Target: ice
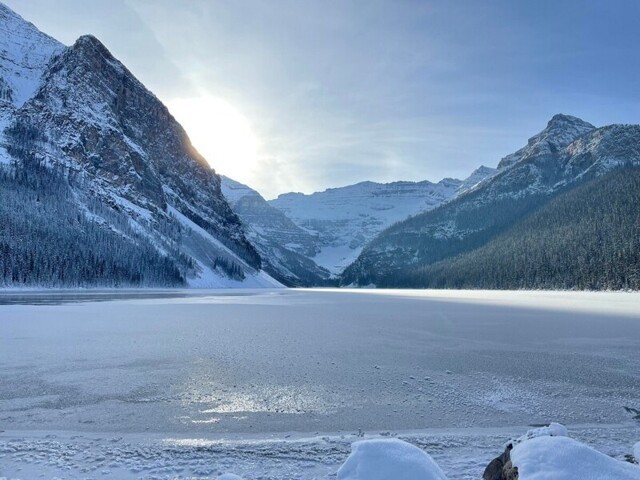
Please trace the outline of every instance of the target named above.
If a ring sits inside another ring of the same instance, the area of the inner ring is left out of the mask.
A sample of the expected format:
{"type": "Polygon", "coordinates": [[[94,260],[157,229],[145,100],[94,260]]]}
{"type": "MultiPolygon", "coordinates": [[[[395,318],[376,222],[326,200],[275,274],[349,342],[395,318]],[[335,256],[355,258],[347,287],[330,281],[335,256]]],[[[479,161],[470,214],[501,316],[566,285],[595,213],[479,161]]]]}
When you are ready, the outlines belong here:
{"type": "Polygon", "coordinates": [[[427,453],[409,443],[396,439],[378,439],[354,442],[352,453],[338,471],[337,480],[390,480],[394,479],[411,480],[447,480],[441,469],[427,453]]]}
{"type": "Polygon", "coordinates": [[[17,478],[95,478],[108,469],[114,478],[215,478],[228,471],[247,479],[332,479],[349,454],[351,442],[364,439],[400,438],[428,452],[451,480],[479,478],[488,462],[503,450],[505,441],[525,435],[530,425],[558,421],[568,426],[573,438],[620,460],[640,438],[640,425],[624,407],[639,408],[640,293],[299,290],[280,290],[0,292],[0,477],[17,478]]]}
{"type": "Polygon", "coordinates": [[[512,463],[518,468],[519,480],[640,480],[640,467],[632,464],[614,459],[570,438],[561,436],[540,436],[525,441],[515,446],[511,453],[512,463]]]}

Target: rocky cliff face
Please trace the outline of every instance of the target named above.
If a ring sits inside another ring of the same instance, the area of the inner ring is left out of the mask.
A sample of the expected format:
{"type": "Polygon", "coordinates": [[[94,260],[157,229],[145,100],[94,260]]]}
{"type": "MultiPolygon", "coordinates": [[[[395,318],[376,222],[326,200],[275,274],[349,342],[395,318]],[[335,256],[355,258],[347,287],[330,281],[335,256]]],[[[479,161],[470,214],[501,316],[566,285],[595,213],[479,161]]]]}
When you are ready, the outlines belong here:
{"type": "Polygon", "coordinates": [[[498,167],[499,170],[519,162],[526,158],[539,157],[546,155],[553,155],[582,135],[596,129],[593,125],[578,118],[573,116],[561,114],[556,114],[548,123],[545,129],[536,135],[530,138],[526,146],[500,160],[498,167]]]}
{"type": "Polygon", "coordinates": [[[317,238],[291,221],[284,213],[269,204],[259,193],[245,185],[223,176],[222,181],[222,190],[234,211],[240,218],[244,224],[247,237],[255,245],[263,259],[265,269],[271,276],[288,285],[296,286],[324,285],[331,275],[327,270],[317,265],[311,258],[317,254],[319,249],[317,238]]]}
{"type": "Polygon", "coordinates": [[[5,38],[0,62],[5,99],[14,99],[8,108],[5,100],[4,132],[1,143],[5,151],[5,163],[18,162],[21,166],[36,162],[63,173],[76,193],[80,210],[86,210],[87,202],[98,202],[132,223],[137,231],[162,254],[168,254],[168,247],[192,258],[194,269],[184,275],[199,286],[203,279],[223,278],[230,275],[238,280],[258,273],[261,267],[260,256],[245,236],[240,222],[221,193],[220,179],[191,145],[185,132],[162,103],[137,80],[94,36],[83,36],[67,49],[43,34],[2,5],[0,11],[0,26],[13,32],[10,41],[5,38]],[[165,234],[172,226],[186,231],[179,241],[165,234]]]}

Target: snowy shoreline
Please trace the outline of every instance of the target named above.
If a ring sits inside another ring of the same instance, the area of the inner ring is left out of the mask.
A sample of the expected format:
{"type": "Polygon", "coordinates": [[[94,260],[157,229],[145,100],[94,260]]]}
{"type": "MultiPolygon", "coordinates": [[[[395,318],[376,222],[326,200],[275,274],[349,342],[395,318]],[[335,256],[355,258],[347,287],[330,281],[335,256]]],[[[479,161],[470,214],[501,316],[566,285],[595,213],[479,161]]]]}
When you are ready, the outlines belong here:
{"type": "MultiPolygon", "coordinates": [[[[246,479],[260,478],[264,480],[289,479],[304,480],[334,478],[338,469],[349,456],[354,441],[397,438],[419,447],[432,457],[450,480],[478,479],[491,460],[500,454],[508,442],[526,433],[531,427],[519,427],[435,429],[392,432],[344,432],[322,433],[225,434],[139,433],[9,430],[0,432],[0,477],[27,479],[32,478],[141,478],[166,479],[189,478],[214,479],[226,472],[232,472],[246,479]]],[[[629,423],[616,425],[576,425],[569,428],[570,436],[594,449],[623,462],[640,438],[640,424],[629,423]]]]}

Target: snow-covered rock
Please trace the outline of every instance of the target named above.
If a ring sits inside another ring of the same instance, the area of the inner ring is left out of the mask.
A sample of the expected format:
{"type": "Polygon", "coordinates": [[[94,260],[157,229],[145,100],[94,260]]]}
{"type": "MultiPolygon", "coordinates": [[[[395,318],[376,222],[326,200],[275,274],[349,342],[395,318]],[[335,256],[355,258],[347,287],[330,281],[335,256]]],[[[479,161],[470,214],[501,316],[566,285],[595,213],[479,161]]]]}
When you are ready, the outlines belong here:
{"type": "Polygon", "coordinates": [[[590,447],[575,440],[564,436],[538,436],[526,440],[515,446],[511,452],[511,459],[513,466],[517,468],[519,480],[640,480],[640,466],[617,460],[595,450],[590,447]]]}
{"type": "Polygon", "coordinates": [[[528,157],[555,152],[565,147],[582,135],[597,128],[591,124],[573,116],[562,114],[556,114],[549,121],[545,129],[529,139],[527,145],[514,153],[508,155],[501,160],[498,165],[498,169],[502,169],[508,167],[517,163],[528,157]]]}
{"type": "Polygon", "coordinates": [[[504,453],[492,461],[487,467],[483,476],[483,480],[640,480],[640,467],[627,462],[617,460],[569,437],[568,430],[562,424],[552,423],[550,425],[530,430],[524,435],[507,445],[504,453]]]}
{"type": "Polygon", "coordinates": [[[430,456],[420,448],[398,439],[374,439],[356,442],[352,444],[352,452],[345,462],[337,472],[337,480],[446,480],[446,477],[440,468],[430,456]]]}
{"type": "Polygon", "coordinates": [[[461,194],[476,188],[483,183],[495,175],[499,171],[495,168],[493,168],[482,165],[472,172],[461,184],[457,191],[458,194],[461,194]]]}
{"type": "Polygon", "coordinates": [[[567,428],[563,425],[558,423],[553,422],[549,425],[529,430],[526,434],[525,434],[514,441],[513,444],[516,445],[533,438],[542,437],[555,436],[568,437],[569,435],[567,428]]]}
{"type": "Polygon", "coordinates": [[[54,55],[58,54],[65,48],[63,44],[45,34],[0,2],[0,105],[6,102],[18,108],[34,94],[41,84],[41,78],[47,66],[54,55]]]}

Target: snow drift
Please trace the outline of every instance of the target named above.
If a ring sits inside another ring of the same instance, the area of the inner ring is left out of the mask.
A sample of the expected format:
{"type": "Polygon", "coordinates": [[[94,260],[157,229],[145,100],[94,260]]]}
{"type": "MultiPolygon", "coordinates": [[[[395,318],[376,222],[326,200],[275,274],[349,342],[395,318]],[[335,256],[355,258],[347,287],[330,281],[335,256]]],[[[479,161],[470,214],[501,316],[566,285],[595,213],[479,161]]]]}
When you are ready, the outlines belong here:
{"type": "Polygon", "coordinates": [[[430,456],[421,449],[399,439],[375,439],[355,442],[352,446],[352,453],[338,471],[337,476],[338,480],[389,480],[393,479],[414,480],[446,480],[446,477],[440,468],[430,456]]]}

